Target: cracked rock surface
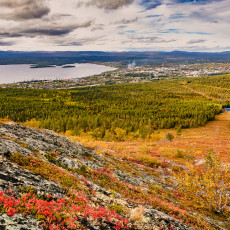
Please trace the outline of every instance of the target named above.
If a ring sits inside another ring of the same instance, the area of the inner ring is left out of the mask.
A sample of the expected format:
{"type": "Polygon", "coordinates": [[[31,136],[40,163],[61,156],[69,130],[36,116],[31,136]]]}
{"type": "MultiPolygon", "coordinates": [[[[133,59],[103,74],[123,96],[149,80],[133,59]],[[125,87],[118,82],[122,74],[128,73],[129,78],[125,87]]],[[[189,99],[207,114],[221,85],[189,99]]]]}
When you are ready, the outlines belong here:
{"type": "Polygon", "coordinates": [[[26,216],[19,214],[15,214],[14,216],[10,217],[3,213],[0,213],[0,230],[41,230],[43,229],[39,222],[32,216],[26,216]]]}
{"type": "Polygon", "coordinates": [[[26,188],[27,187],[33,187],[40,195],[45,194],[52,194],[56,197],[63,197],[64,195],[64,190],[58,185],[53,182],[47,180],[38,175],[35,174],[5,159],[0,162],[0,190],[5,191],[9,189],[16,194],[20,193],[19,187],[21,186],[26,188]]]}

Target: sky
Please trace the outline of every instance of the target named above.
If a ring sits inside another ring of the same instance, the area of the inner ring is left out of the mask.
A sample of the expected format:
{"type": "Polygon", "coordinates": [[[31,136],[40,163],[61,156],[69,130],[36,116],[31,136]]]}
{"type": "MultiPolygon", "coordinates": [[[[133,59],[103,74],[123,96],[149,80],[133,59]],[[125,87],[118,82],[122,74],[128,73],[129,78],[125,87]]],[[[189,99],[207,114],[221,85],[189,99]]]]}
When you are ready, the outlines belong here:
{"type": "Polygon", "coordinates": [[[209,52],[230,51],[230,0],[0,0],[0,50],[31,51],[172,51],[176,50],[187,51],[209,52]]]}

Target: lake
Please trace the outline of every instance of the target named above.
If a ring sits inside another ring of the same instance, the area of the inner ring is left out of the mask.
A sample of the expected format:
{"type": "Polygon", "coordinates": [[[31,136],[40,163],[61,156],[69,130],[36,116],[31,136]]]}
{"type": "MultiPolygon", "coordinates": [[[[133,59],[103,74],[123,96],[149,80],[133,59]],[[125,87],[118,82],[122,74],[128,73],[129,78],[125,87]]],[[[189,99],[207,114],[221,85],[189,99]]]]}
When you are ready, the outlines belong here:
{"type": "Polygon", "coordinates": [[[62,66],[51,67],[41,68],[30,68],[30,65],[26,64],[22,64],[18,65],[0,65],[0,84],[7,83],[12,83],[24,81],[39,80],[57,80],[75,78],[80,78],[89,76],[103,73],[103,72],[115,70],[115,68],[110,67],[102,65],[92,64],[70,64],[75,66],[75,68],[62,68],[62,66]]]}

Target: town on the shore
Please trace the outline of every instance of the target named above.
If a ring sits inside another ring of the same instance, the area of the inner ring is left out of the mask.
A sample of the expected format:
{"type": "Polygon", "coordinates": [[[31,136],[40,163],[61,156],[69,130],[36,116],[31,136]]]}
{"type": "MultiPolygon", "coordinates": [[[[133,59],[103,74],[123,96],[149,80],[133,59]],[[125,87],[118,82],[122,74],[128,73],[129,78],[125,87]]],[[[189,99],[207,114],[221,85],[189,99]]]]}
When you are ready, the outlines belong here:
{"type": "Polygon", "coordinates": [[[143,82],[156,81],[161,79],[170,78],[193,77],[206,76],[215,75],[226,74],[230,73],[230,64],[226,63],[217,63],[177,64],[167,64],[155,66],[152,65],[138,66],[134,60],[125,66],[119,66],[115,62],[110,64],[114,66],[118,66],[117,69],[113,71],[106,72],[98,75],[94,75],[82,78],[74,78],[69,79],[43,80],[36,80],[20,82],[8,84],[1,84],[0,88],[20,88],[43,89],[67,89],[71,88],[104,85],[124,83],[132,83],[143,82]]]}

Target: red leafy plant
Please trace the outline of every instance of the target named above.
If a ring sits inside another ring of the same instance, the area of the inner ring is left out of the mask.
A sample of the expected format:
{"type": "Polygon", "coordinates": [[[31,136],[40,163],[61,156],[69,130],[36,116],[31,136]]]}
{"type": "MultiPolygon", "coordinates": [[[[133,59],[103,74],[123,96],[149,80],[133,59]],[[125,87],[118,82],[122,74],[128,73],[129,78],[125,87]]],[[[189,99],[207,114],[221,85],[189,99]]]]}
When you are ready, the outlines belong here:
{"type": "Polygon", "coordinates": [[[52,195],[48,195],[47,200],[37,198],[35,194],[28,193],[24,193],[20,198],[16,198],[11,195],[9,195],[3,191],[0,192],[0,212],[6,212],[8,216],[12,216],[18,213],[25,215],[33,215],[41,222],[44,229],[64,229],[75,229],[81,227],[80,221],[78,220],[86,219],[86,220],[96,224],[101,224],[101,222],[106,222],[111,225],[116,229],[124,229],[128,227],[129,223],[127,219],[120,216],[113,209],[112,211],[104,207],[93,207],[88,203],[90,203],[84,195],[76,192],[72,194],[67,198],[52,199],[52,195]]]}

